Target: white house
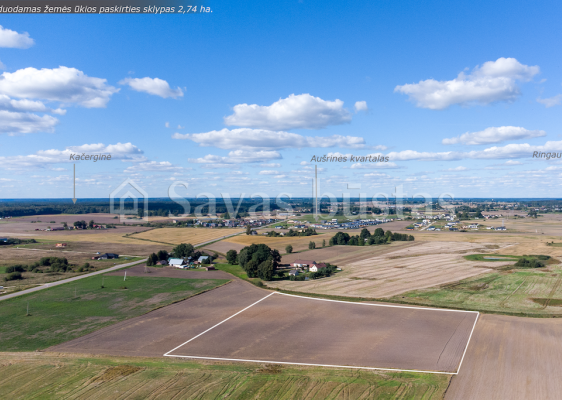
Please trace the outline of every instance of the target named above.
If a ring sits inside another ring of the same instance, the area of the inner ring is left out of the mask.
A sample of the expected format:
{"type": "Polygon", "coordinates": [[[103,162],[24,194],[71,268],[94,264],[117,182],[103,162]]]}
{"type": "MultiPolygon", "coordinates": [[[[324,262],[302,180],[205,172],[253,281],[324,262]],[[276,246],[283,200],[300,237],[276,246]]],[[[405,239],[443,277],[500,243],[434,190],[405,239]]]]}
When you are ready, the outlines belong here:
{"type": "Polygon", "coordinates": [[[169,263],[169,265],[175,267],[179,268],[183,268],[185,265],[184,260],[180,258],[170,258],[169,263]]]}
{"type": "Polygon", "coordinates": [[[314,272],[318,272],[320,269],[325,268],[326,268],[326,264],[324,263],[314,263],[309,267],[309,271],[314,272]]]}

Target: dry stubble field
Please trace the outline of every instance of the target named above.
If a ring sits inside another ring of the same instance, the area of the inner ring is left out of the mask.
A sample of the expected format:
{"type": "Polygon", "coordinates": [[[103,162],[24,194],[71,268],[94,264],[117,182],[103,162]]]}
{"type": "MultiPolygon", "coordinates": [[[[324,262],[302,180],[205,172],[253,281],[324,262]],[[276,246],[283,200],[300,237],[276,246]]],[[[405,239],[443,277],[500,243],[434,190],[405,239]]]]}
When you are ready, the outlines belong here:
{"type": "MultiPolygon", "coordinates": [[[[454,243],[444,242],[430,242],[407,246],[378,256],[370,257],[363,255],[363,260],[346,263],[342,260],[338,265],[344,270],[328,278],[308,281],[276,281],[268,282],[269,287],[294,291],[330,295],[371,298],[389,297],[412,290],[435,286],[490,272],[495,268],[505,265],[514,264],[510,262],[474,262],[465,260],[462,256],[467,254],[488,252],[500,246],[489,244],[454,243]]],[[[307,253],[302,253],[302,258],[307,259],[307,253]]],[[[376,248],[386,246],[372,246],[376,248]]]]}
{"type": "Polygon", "coordinates": [[[200,361],[151,358],[100,357],[83,355],[38,353],[0,353],[0,398],[81,399],[150,399],[154,400],[191,399],[208,400],[222,398],[237,400],[257,399],[266,400],[280,399],[280,393],[284,394],[284,399],[317,400],[386,399],[438,400],[442,399],[450,379],[448,375],[322,368],[200,361]]]}
{"type": "Polygon", "coordinates": [[[158,228],[137,234],[131,235],[130,238],[142,239],[151,241],[168,243],[172,244],[189,243],[195,245],[207,242],[213,240],[218,240],[228,235],[244,232],[242,229],[221,229],[199,228],[158,228]]]}
{"type": "Polygon", "coordinates": [[[287,245],[291,245],[294,251],[298,251],[308,249],[309,242],[314,241],[317,247],[321,247],[324,239],[327,245],[330,239],[336,233],[334,232],[330,234],[325,233],[312,236],[300,237],[267,237],[256,235],[257,236],[247,235],[240,235],[225,239],[225,242],[233,243],[245,246],[248,246],[252,244],[265,244],[271,248],[276,249],[281,253],[285,253],[285,248],[287,245]]]}

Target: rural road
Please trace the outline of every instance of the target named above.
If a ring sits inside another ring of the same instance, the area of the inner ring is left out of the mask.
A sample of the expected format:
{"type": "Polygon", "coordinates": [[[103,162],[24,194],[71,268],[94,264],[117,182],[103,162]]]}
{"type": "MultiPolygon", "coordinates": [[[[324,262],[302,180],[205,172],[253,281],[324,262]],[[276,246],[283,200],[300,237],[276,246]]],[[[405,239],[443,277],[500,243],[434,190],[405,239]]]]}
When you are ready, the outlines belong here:
{"type": "MultiPolygon", "coordinates": [[[[196,244],[194,244],[194,247],[198,248],[207,244],[223,240],[227,238],[243,234],[245,234],[245,230],[241,232],[235,233],[221,237],[222,238],[217,238],[204,242],[196,244]]],[[[258,227],[254,227],[257,229],[261,229],[266,228],[279,223],[280,222],[275,222],[270,224],[258,227]]]]}
{"type": "Polygon", "coordinates": [[[199,243],[194,245],[195,248],[200,247],[205,245],[211,243],[223,240],[230,237],[239,235],[245,232],[237,232],[239,233],[235,233],[221,237],[222,238],[216,238],[205,242],[199,243]]]}
{"type": "Polygon", "coordinates": [[[121,264],[102,270],[58,281],[46,284],[32,288],[13,293],[5,296],[0,296],[0,301],[26,294],[38,291],[44,289],[71,282],[88,277],[97,275],[105,273],[147,261],[144,259],[125,264],[121,264]]]}

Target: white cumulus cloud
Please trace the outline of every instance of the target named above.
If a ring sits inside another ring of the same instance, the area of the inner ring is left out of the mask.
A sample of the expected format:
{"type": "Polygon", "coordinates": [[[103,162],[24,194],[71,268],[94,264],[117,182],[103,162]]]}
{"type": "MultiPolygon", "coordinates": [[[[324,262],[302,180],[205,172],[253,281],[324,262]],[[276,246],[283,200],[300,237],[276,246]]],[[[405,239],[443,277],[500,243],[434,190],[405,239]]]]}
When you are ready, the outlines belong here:
{"type": "Polygon", "coordinates": [[[34,45],[34,41],[27,32],[21,33],[5,28],[0,25],[0,47],[5,48],[15,48],[26,49],[34,45]]]}
{"type": "Polygon", "coordinates": [[[423,161],[452,161],[466,159],[512,159],[532,157],[534,152],[562,152],[562,141],[549,141],[542,145],[534,146],[526,143],[522,144],[509,144],[501,147],[495,146],[478,151],[462,152],[456,152],[452,151],[444,152],[420,152],[413,150],[408,150],[397,152],[390,152],[387,155],[391,161],[410,161],[414,160],[423,161]]]}
{"type": "Polygon", "coordinates": [[[223,118],[226,126],[235,126],[275,130],[296,129],[300,128],[313,129],[318,129],[333,125],[345,124],[351,122],[351,114],[343,106],[343,101],[337,99],[333,101],[327,101],[309,94],[291,94],[288,98],[281,99],[269,106],[262,106],[255,104],[240,104],[233,107],[234,114],[223,118]]]}
{"type": "Polygon", "coordinates": [[[547,108],[562,104],[562,93],[557,95],[550,98],[537,98],[537,102],[544,105],[547,108]]]}
{"type": "Polygon", "coordinates": [[[175,133],[171,138],[178,139],[186,139],[191,140],[203,146],[212,146],[224,149],[267,150],[276,150],[290,148],[323,147],[336,147],[359,148],[365,147],[365,140],[360,137],[335,135],[324,137],[310,137],[282,131],[275,131],[260,129],[254,129],[242,128],[229,130],[225,128],[219,131],[212,131],[204,133],[188,134],[183,134],[175,133]]]}
{"type": "Polygon", "coordinates": [[[167,172],[172,171],[180,171],[184,169],[183,167],[173,165],[173,164],[167,161],[160,162],[154,161],[150,161],[148,162],[142,162],[130,167],[126,168],[123,172],[129,173],[133,173],[141,171],[163,171],[167,172]]]}
{"type": "Polygon", "coordinates": [[[124,85],[129,85],[133,90],[159,96],[163,98],[175,98],[182,97],[184,93],[180,88],[172,89],[167,81],[157,78],[143,77],[145,78],[126,78],[120,81],[119,84],[124,85]]]}
{"type": "Polygon", "coordinates": [[[490,127],[478,132],[465,133],[457,137],[443,139],[441,144],[450,145],[455,144],[476,145],[498,143],[510,140],[526,139],[546,136],[546,132],[542,130],[528,130],[522,127],[508,126],[502,126],[500,127],[490,127]]]}
{"type": "Polygon", "coordinates": [[[368,111],[367,101],[357,101],[354,106],[356,112],[364,111],[368,111]]]}
{"type": "Polygon", "coordinates": [[[447,81],[438,81],[434,79],[429,79],[413,84],[397,85],[394,91],[408,95],[410,100],[416,103],[418,107],[438,110],[447,108],[452,105],[488,104],[500,101],[515,101],[520,95],[520,91],[516,81],[527,81],[540,72],[539,66],[529,66],[522,64],[514,58],[503,58],[486,62],[481,66],[475,67],[472,72],[468,74],[461,72],[455,79],[447,81]]]}
{"type": "Polygon", "coordinates": [[[69,146],[62,150],[56,149],[42,150],[30,155],[4,156],[0,156],[0,168],[10,170],[26,169],[45,168],[53,164],[75,162],[69,158],[73,154],[80,156],[83,154],[88,155],[111,154],[112,160],[119,159],[125,161],[137,161],[141,162],[146,160],[143,155],[143,151],[131,143],[120,143],[107,145],[100,143],[95,144],[86,144],[79,146],[69,146]]]}
{"type": "Polygon", "coordinates": [[[68,104],[78,104],[90,108],[105,107],[111,96],[120,90],[106,84],[106,79],[87,76],[78,69],[61,66],[53,69],[43,69],[39,70],[31,67],[18,70],[12,73],[5,72],[0,75],[0,94],[23,99],[37,99],[62,102],[68,104]]]}
{"type": "Polygon", "coordinates": [[[48,115],[39,116],[35,114],[24,112],[14,112],[0,109],[0,133],[6,133],[13,135],[24,134],[38,132],[53,132],[55,126],[59,123],[58,119],[48,115]]]}
{"type": "Polygon", "coordinates": [[[194,159],[189,159],[189,162],[218,166],[216,168],[229,167],[234,164],[261,162],[266,162],[271,160],[282,159],[281,154],[276,151],[258,151],[236,150],[229,152],[228,156],[206,155],[206,156],[194,159]]]}

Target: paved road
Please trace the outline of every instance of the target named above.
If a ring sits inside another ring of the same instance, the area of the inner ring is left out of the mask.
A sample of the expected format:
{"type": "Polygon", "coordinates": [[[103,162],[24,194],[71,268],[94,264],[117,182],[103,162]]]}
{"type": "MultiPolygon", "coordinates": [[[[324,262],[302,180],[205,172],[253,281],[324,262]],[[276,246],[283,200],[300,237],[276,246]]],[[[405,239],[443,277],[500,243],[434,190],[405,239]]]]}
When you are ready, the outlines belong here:
{"type": "Polygon", "coordinates": [[[66,279],[46,284],[36,287],[24,290],[10,294],[2,296],[0,296],[0,301],[19,296],[25,294],[35,292],[44,289],[75,281],[81,279],[88,277],[105,273],[126,267],[134,265],[139,263],[146,262],[147,258],[142,260],[140,260],[125,264],[121,264],[102,270],[66,279]]]}

